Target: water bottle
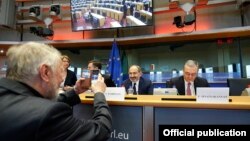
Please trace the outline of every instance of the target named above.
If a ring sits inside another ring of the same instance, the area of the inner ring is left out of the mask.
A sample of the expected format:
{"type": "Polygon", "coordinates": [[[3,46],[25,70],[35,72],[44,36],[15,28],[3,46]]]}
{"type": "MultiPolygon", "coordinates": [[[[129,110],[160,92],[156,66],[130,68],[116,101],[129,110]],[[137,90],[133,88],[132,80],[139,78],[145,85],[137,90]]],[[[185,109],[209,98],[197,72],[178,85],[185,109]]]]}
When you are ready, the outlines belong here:
{"type": "Polygon", "coordinates": [[[133,90],[132,86],[130,86],[127,91],[128,96],[129,95],[133,95],[133,90]]]}
{"type": "Polygon", "coordinates": [[[173,84],[172,88],[176,88],[175,84],[173,84]]]}

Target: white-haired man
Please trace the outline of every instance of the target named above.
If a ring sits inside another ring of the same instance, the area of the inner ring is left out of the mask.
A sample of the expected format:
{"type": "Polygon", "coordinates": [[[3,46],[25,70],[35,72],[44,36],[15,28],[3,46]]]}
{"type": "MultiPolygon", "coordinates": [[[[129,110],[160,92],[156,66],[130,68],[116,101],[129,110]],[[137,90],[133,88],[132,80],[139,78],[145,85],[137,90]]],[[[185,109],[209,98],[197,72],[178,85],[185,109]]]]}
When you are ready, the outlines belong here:
{"type": "Polygon", "coordinates": [[[45,44],[32,42],[28,42],[23,44],[11,47],[7,52],[7,69],[6,78],[0,79],[0,138],[9,141],[49,141],[60,140],[77,141],[75,140],[90,141],[105,140],[110,137],[112,117],[110,111],[103,93],[105,91],[106,87],[101,76],[99,78],[96,84],[91,87],[95,93],[94,98],[94,115],[92,119],[88,120],[78,119],[74,118],[71,106],[80,102],[78,94],[85,91],[87,89],[80,87],[84,80],[78,80],[74,89],[57,97],[59,87],[63,80],[65,73],[62,63],[61,56],[58,50],[45,44]],[[60,102],[55,102],[56,97],[60,102]]]}

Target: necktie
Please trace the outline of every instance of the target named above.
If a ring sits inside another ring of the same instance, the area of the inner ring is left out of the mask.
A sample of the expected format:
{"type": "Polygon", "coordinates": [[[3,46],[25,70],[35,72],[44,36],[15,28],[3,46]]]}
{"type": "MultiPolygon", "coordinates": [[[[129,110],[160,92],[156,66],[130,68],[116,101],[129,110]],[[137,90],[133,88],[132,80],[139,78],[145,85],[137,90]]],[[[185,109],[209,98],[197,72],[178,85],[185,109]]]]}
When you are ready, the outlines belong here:
{"type": "Polygon", "coordinates": [[[191,83],[189,81],[187,88],[187,93],[186,94],[190,96],[191,96],[191,87],[190,89],[191,83]]]}
{"type": "Polygon", "coordinates": [[[137,94],[136,89],[136,83],[134,83],[133,88],[133,94],[137,94]]]}

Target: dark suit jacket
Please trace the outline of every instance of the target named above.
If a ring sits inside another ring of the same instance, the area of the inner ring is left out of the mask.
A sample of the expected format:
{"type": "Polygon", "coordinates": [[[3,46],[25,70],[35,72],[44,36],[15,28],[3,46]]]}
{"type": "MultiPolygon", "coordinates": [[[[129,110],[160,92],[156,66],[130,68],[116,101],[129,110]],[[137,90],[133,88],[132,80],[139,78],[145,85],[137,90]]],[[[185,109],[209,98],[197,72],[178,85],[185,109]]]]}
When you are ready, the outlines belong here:
{"type": "Polygon", "coordinates": [[[102,74],[102,76],[104,79],[104,83],[105,83],[107,87],[116,87],[115,83],[114,83],[110,77],[110,75],[104,74],[102,74]]]}
{"type": "MultiPolygon", "coordinates": [[[[171,79],[168,81],[167,82],[167,87],[169,87],[170,88],[175,86],[178,91],[178,94],[181,95],[185,95],[185,84],[184,77],[182,76],[178,77],[176,77],[171,79]]],[[[196,77],[196,79],[194,81],[195,92],[196,92],[196,88],[199,87],[209,87],[209,84],[207,80],[203,78],[199,77],[196,77]]]]}
{"type": "MultiPolygon", "coordinates": [[[[151,80],[141,77],[140,77],[138,90],[138,94],[145,95],[143,94],[148,95],[154,94],[153,93],[153,85],[151,81],[151,80]]],[[[130,79],[125,80],[122,84],[122,86],[124,86],[127,92],[127,90],[128,90],[131,85],[132,87],[132,83],[130,79]]]]}
{"type": "MultiPolygon", "coordinates": [[[[76,119],[73,116],[72,108],[68,105],[64,103],[64,100],[71,101],[67,96],[61,99],[63,102],[58,102],[49,100],[42,97],[37,91],[26,85],[22,83],[8,79],[2,78],[0,82],[0,138],[9,141],[69,141],[89,141],[104,140],[110,138],[111,126],[111,114],[103,94],[98,93],[94,95],[94,105],[95,111],[91,120],[76,119]]],[[[78,95],[74,94],[75,98],[78,95]]],[[[77,104],[73,102],[72,104],[77,104]]]]}
{"type": "Polygon", "coordinates": [[[74,86],[77,80],[76,74],[72,71],[67,69],[67,74],[65,79],[64,86],[74,86]]]}

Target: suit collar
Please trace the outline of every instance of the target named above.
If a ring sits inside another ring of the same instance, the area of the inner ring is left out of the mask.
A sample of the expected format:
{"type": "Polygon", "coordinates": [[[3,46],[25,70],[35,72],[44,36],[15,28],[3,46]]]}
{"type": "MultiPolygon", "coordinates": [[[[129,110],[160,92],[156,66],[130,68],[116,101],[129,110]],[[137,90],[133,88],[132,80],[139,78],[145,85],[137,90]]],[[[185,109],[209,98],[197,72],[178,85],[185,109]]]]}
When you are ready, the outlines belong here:
{"type": "Polygon", "coordinates": [[[13,92],[20,95],[29,95],[33,96],[42,97],[40,93],[39,93],[34,89],[26,84],[18,81],[5,78],[1,78],[0,81],[0,88],[4,88],[5,89],[13,92]]]}

